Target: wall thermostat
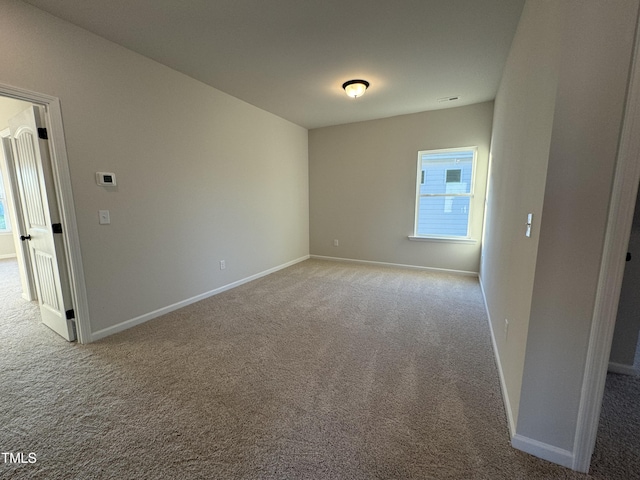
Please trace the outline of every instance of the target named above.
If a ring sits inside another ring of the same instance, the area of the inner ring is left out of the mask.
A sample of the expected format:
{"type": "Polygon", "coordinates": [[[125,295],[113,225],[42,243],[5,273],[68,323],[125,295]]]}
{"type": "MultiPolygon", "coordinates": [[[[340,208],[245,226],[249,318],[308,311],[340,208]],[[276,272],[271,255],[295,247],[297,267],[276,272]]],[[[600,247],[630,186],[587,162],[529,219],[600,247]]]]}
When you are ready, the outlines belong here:
{"type": "Polygon", "coordinates": [[[103,186],[116,186],[116,178],[114,173],[104,172],[96,172],[96,180],[98,185],[103,186]]]}

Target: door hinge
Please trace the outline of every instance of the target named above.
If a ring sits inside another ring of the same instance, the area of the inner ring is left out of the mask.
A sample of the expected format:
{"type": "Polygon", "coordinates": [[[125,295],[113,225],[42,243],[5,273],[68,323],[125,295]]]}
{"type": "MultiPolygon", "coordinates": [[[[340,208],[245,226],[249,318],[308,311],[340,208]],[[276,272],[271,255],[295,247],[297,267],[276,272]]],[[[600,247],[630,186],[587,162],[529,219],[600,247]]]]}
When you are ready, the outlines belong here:
{"type": "Polygon", "coordinates": [[[54,234],[62,234],[62,227],[61,223],[54,223],[56,224],[52,224],[52,229],[54,234]]]}
{"type": "Polygon", "coordinates": [[[73,319],[75,318],[75,314],[73,309],[72,309],[65,311],[66,315],[66,319],[69,320],[73,319]]]}
{"type": "Polygon", "coordinates": [[[47,129],[43,127],[38,127],[40,128],[37,128],[38,133],[38,137],[41,139],[48,140],[48,134],[47,129]]]}

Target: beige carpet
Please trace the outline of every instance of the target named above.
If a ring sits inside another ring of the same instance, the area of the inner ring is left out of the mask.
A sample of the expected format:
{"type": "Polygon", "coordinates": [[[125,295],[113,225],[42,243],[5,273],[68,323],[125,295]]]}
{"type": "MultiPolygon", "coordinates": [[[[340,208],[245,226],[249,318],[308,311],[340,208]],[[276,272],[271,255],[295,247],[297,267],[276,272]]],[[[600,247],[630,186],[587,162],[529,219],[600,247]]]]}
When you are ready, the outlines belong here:
{"type": "Polygon", "coordinates": [[[593,478],[622,479],[640,479],[640,377],[608,373],[607,378],[596,445],[592,459],[591,474],[593,478]]]}
{"type": "MultiPolygon", "coordinates": [[[[1,320],[2,344],[0,359],[0,452],[35,452],[38,462],[18,465],[0,462],[0,477],[15,479],[579,479],[588,478],[510,448],[498,377],[477,279],[407,270],[310,260],[90,345],[68,344],[38,322],[37,308],[19,298],[15,261],[0,261],[1,320]]],[[[605,471],[598,479],[629,478],[608,476],[605,471]]]]}

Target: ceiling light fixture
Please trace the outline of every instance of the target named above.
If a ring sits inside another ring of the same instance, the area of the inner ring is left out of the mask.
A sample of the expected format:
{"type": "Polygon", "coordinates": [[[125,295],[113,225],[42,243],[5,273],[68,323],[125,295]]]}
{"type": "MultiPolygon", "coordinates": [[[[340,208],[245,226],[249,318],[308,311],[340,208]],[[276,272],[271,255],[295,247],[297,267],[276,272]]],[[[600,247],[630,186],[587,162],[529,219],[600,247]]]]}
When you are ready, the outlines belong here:
{"type": "Polygon", "coordinates": [[[362,80],[352,80],[345,82],[342,86],[348,96],[355,98],[362,96],[365,92],[369,86],[369,82],[362,80]]]}

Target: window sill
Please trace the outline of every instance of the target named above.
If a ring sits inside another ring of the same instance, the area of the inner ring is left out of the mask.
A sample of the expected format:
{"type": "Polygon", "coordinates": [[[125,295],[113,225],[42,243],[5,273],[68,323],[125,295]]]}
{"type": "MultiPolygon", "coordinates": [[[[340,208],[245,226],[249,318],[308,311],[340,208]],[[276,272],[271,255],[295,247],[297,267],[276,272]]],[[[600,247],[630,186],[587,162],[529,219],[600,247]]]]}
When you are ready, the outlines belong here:
{"type": "Polygon", "coordinates": [[[477,240],[469,238],[440,237],[415,236],[408,236],[408,239],[412,241],[427,242],[442,242],[447,243],[470,244],[476,244],[477,240]]]}

